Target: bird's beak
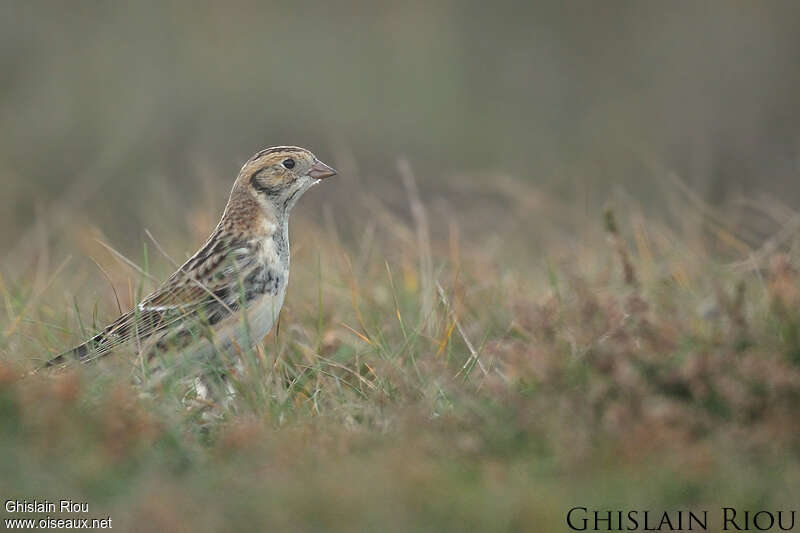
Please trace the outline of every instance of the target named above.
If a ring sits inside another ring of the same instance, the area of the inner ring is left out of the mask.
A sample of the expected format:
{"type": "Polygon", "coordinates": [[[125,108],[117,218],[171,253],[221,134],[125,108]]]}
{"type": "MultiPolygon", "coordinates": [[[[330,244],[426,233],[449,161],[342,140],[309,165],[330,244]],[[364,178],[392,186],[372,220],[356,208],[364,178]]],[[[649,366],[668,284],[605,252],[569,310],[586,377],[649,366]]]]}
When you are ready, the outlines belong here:
{"type": "Polygon", "coordinates": [[[322,179],[330,177],[336,175],[337,171],[317,159],[310,170],[308,174],[311,177],[315,179],[322,179]]]}

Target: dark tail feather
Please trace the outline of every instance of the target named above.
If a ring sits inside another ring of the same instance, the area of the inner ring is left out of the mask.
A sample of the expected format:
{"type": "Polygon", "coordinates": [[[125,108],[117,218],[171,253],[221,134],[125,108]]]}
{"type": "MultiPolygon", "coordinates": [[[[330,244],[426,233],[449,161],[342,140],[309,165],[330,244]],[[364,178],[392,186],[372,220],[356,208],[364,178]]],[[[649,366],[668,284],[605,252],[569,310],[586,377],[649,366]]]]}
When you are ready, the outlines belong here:
{"type": "MultiPolygon", "coordinates": [[[[129,337],[129,332],[133,330],[132,314],[130,312],[121,316],[114,322],[105,327],[102,331],[83,343],[54,357],[45,363],[41,368],[48,368],[66,363],[72,360],[84,363],[89,363],[112,352],[115,347],[125,342],[129,337]]],[[[160,313],[156,313],[155,317],[160,319],[160,313]]]]}
{"type": "Polygon", "coordinates": [[[48,368],[66,363],[70,360],[82,362],[86,362],[90,353],[97,351],[100,345],[105,338],[105,333],[100,333],[83,343],[54,357],[46,362],[42,368],[48,368]]]}

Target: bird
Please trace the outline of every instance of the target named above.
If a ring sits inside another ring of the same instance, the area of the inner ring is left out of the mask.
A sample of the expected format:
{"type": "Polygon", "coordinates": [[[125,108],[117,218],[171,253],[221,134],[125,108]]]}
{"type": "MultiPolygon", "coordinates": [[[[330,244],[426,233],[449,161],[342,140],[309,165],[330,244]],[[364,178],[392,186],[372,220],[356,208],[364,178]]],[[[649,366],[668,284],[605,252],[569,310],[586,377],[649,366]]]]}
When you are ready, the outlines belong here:
{"type": "Polygon", "coordinates": [[[43,367],[65,366],[73,361],[89,363],[124,349],[139,354],[137,359],[146,368],[163,368],[180,359],[191,361],[206,360],[224,352],[240,352],[250,348],[268,334],[276,322],[284,300],[289,276],[290,258],[288,223],[290,212],[298,200],[307,190],[321,181],[337,174],[336,170],[321,161],[308,149],[292,146],[278,146],[261,150],[246,161],[235,180],[226,206],[219,222],[205,243],[159,287],[88,340],[48,360],[43,367]]]}

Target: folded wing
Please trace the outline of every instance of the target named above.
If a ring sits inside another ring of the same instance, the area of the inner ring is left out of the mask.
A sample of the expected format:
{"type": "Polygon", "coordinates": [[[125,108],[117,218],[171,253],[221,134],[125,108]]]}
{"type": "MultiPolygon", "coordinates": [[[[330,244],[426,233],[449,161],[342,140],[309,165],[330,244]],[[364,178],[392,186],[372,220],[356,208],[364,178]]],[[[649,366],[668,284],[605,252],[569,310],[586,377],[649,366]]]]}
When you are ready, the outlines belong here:
{"type": "Polygon", "coordinates": [[[203,330],[236,312],[248,299],[245,280],[261,268],[256,259],[256,245],[238,238],[225,238],[216,231],[206,244],[159,288],[144,299],[132,310],[127,312],[90,339],[74,348],[58,355],[46,363],[46,367],[62,364],[72,359],[87,363],[109,354],[121,347],[129,347],[141,352],[144,346],[167,350],[203,335],[203,330]]]}

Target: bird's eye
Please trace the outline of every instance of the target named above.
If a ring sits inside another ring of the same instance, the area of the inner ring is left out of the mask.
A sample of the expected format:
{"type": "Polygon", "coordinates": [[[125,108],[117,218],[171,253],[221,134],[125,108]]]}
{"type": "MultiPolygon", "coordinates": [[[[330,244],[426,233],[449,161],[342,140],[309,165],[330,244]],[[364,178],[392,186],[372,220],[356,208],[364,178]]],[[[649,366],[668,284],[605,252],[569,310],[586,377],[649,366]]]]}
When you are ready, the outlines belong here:
{"type": "Polygon", "coordinates": [[[283,166],[288,169],[291,169],[295,167],[295,163],[294,159],[290,158],[283,160],[283,166]]]}

